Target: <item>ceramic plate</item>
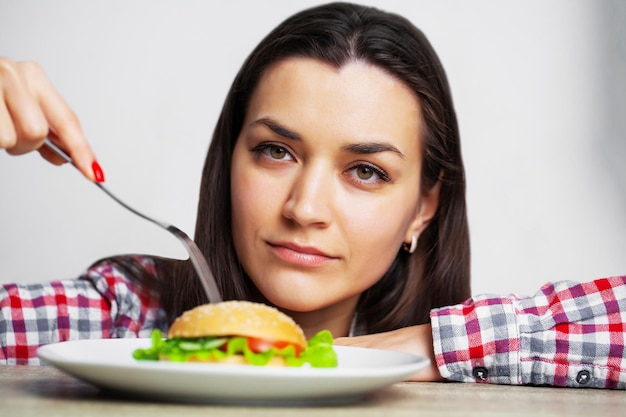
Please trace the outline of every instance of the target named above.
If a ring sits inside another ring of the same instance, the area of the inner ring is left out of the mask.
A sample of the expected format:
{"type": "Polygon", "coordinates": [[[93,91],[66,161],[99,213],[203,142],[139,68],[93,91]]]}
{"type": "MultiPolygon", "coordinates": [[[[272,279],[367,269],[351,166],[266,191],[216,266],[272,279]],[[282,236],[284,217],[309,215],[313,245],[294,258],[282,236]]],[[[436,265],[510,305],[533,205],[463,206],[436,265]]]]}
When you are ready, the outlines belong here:
{"type": "Polygon", "coordinates": [[[39,348],[38,355],[44,360],[71,375],[100,387],[147,397],[179,401],[234,403],[283,403],[287,404],[345,402],[357,400],[369,393],[405,379],[429,363],[427,359],[406,353],[353,347],[335,346],[339,361],[338,368],[313,368],[265,367],[148,361],[138,361],[132,358],[133,349],[150,347],[150,339],[103,339],[70,341],[47,345],[39,348]]]}

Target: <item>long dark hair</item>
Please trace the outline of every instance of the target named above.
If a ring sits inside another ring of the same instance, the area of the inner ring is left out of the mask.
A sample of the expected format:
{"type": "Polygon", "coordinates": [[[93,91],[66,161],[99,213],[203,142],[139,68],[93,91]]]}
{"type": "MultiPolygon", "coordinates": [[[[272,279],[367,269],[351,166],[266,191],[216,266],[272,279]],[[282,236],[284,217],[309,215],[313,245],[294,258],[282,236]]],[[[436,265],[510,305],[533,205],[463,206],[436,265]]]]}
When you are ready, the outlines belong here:
{"type": "MultiPolygon", "coordinates": [[[[310,57],[338,67],[355,60],[366,61],[384,70],[407,85],[420,100],[424,125],[422,149],[424,154],[421,189],[425,192],[440,183],[439,202],[436,214],[420,237],[417,250],[412,256],[401,249],[389,269],[377,283],[363,293],[357,307],[360,323],[367,332],[378,332],[428,322],[431,308],[460,302],[470,296],[469,241],[465,197],[465,179],[456,117],[445,72],[435,52],[422,32],[401,16],[369,7],[343,3],[333,3],[302,11],[287,19],[265,37],[249,56],[238,73],[229,91],[214,132],[203,170],[194,239],[206,256],[225,299],[254,299],[258,292],[240,265],[233,243],[231,225],[230,173],[233,150],[242,125],[250,98],[262,75],[273,63],[291,57],[310,57]]],[[[163,306],[171,320],[185,310],[207,301],[195,272],[187,262],[166,262],[162,265],[163,279],[159,280],[163,306]]]]}

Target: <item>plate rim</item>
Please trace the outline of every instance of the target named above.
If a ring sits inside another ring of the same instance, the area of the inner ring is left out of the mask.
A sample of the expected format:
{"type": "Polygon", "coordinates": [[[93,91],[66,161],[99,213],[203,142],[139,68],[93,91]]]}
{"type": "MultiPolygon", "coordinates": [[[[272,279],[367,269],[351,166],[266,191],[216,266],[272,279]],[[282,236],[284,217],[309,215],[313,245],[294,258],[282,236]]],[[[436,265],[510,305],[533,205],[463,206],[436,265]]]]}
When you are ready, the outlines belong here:
{"type": "MultiPolygon", "coordinates": [[[[286,392],[283,399],[280,392],[265,399],[254,393],[235,393],[232,398],[218,397],[208,392],[199,394],[196,389],[172,395],[170,400],[221,403],[302,403],[315,399],[315,403],[340,400],[355,401],[369,393],[383,388],[397,382],[401,382],[407,377],[428,365],[431,361],[424,357],[404,352],[349,346],[335,346],[339,357],[357,351],[366,354],[389,356],[400,362],[392,365],[372,367],[351,367],[321,368],[302,367],[298,368],[280,367],[261,367],[241,365],[161,362],[157,361],[137,361],[132,358],[130,349],[144,347],[149,338],[120,338],[116,339],[85,339],[66,341],[41,346],[37,351],[39,357],[67,374],[94,385],[123,392],[130,392],[144,396],[156,393],[163,400],[163,392],[144,387],[128,387],[123,383],[111,383],[111,378],[103,377],[97,370],[133,372],[137,378],[159,375],[173,378],[184,376],[199,379],[223,378],[225,382],[240,379],[250,385],[268,378],[283,385],[287,382],[294,384],[297,392],[297,385],[310,385],[319,382],[357,382],[362,385],[365,379],[369,379],[367,389],[356,389],[348,395],[344,394],[332,395],[317,395],[313,392],[307,394],[293,395],[286,392]],[[116,358],[100,360],[68,357],[72,349],[89,347],[94,345],[117,344],[119,349],[129,348],[128,358],[116,358]]],[[[324,387],[320,391],[328,390],[324,387]]]]}

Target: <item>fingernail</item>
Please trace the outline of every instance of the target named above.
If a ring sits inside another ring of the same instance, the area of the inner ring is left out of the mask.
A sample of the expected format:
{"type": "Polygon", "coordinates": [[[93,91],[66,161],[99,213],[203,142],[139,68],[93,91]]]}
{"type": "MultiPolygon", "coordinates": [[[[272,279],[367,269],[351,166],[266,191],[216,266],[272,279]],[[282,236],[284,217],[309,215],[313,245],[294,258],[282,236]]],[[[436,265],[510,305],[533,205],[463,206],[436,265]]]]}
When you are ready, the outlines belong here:
{"type": "Polygon", "coordinates": [[[104,174],[100,166],[97,161],[93,161],[92,166],[92,170],[94,174],[94,177],[96,182],[101,183],[105,181],[104,174]]]}

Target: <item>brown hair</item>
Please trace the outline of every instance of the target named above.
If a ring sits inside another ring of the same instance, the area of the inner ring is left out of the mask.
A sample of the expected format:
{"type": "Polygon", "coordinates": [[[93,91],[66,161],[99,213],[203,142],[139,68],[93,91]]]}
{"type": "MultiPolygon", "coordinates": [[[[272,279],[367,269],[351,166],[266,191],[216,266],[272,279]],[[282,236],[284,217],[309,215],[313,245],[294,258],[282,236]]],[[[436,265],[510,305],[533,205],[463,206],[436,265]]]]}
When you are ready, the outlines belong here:
{"type": "MultiPolygon", "coordinates": [[[[203,169],[194,240],[205,254],[225,299],[254,299],[259,294],[239,263],[233,244],[231,225],[230,173],[233,150],[242,125],[250,98],[262,75],[272,64],[289,57],[310,57],[338,67],[355,60],[362,60],[377,66],[403,82],[413,91],[420,101],[424,119],[422,190],[428,190],[440,181],[439,205],[436,214],[420,237],[416,251],[412,256],[401,249],[389,269],[377,283],[362,294],[357,309],[361,326],[368,332],[378,332],[428,322],[431,308],[460,302],[470,296],[469,243],[465,196],[465,179],[456,117],[446,75],[436,54],[425,36],[405,18],[369,7],[343,3],[332,3],[302,11],[287,19],[265,37],[249,56],[238,73],[229,91],[216,127],[203,169]]],[[[188,263],[170,262],[164,265],[165,276],[161,283],[162,304],[171,320],[188,309],[207,301],[195,272],[188,263]]]]}

